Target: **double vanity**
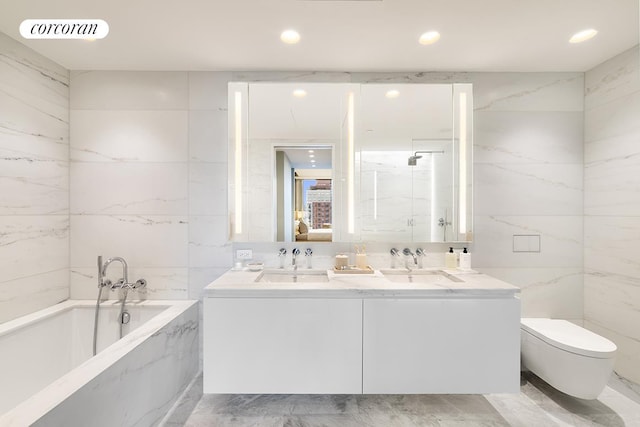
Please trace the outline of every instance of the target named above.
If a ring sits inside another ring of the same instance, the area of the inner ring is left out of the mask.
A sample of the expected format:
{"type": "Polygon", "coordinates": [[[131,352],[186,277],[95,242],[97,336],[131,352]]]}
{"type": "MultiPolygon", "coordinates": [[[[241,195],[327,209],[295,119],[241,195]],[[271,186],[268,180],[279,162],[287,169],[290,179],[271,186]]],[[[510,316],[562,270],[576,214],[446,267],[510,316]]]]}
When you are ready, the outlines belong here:
{"type": "Polygon", "coordinates": [[[405,270],[379,270],[369,274],[352,274],[323,270],[299,270],[229,271],[205,288],[204,309],[204,393],[329,394],[478,394],[504,392],[518,392],[520,367],[520,303],[516,287],[486,275],[471,271],[437,269],[405,270]]]}

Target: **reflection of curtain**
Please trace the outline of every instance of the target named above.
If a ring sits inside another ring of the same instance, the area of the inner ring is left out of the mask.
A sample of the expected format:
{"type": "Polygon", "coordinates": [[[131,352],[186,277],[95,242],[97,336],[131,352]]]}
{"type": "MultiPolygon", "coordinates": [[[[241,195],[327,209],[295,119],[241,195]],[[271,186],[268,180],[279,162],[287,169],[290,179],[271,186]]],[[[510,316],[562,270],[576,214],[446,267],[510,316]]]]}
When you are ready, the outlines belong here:
{"type": "Polygon", "coordinates": [[[295,182],[295,195],[294,199],[295,201],[294,210],[297,211],[302,211],[304,210],[303,201],[303,187],[302,180],[300,179],[296,179],[295,182]]]}

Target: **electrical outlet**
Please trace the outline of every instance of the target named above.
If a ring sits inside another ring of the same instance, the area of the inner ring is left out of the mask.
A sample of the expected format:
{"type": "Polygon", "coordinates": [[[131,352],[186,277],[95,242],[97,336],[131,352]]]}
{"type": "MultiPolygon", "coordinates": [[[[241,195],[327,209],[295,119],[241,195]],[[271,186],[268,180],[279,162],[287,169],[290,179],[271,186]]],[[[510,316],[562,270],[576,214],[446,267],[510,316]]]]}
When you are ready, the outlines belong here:
{"type": "Polygon", "coordinates": [[[236,258],[240,260],[248,260],[252,259],[252,250],[250,249],[244,249],[242,250],[237,250],[236,253],[236,258]]]}

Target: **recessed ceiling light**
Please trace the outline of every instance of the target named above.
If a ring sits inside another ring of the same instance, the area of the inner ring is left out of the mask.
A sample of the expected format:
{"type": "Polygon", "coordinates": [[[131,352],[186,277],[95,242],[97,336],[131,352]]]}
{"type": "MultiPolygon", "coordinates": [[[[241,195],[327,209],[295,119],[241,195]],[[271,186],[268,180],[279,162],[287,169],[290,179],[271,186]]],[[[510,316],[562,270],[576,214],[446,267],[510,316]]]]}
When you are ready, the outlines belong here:
{"type": "Polygon", "coordinates": [[[579,43],[590,39],[594,37],[597,33],[598,32],[594,29],[586,29],[575,34],[570,38],[569,42],[572,43],[579,43]]]}
{"type": "Polygon", "coordinates": [[[312,164],[312,167],[316,167],[316,165],[314,164],[312,164]]]}
{"type": "Polygon", "coordinates": [[[297,89],[293,91],[293,95],[296,97],[301,98],[305,97],[307,94],[307,92],[303,89],[297,89]]]}
{"type": "Polygon", "coordinates": [[[308,150],[309,153],[314,153],[314,150],[308,150]]]}
{"type": "Polygon", "coordinates": [[[309,157],[312,158],[314,157],[314,154],[310,154],[309,157]]]}
{"type": "Polygon", "coordinates": [[[428,45],[432,44],[436,42],[440,39],[440,34],[436,31],[430,31],[422,34],[419,39],[419,43],[423,45],[428,45]]]}
{"type": "Polygon", "coordinates": [[[399,91],[397,90],[390,90],[386,92],[385,96],[390,99],[395,98],[397,98],[399,95],[399,91]]]}
{"type": "Polygon", "coordinates": [[[299,42],[300,40],[300,35],[297,31],[290,29],[291,30],[286,30],[282,32],[280,37],[282,42],[286,43],[287,44],[295,44],[299,42]]]}
{"type": "Polygon", "coordinates": [[[312,159],[312,160],[309,162],[314,163],[317,161],[312,159]]]}

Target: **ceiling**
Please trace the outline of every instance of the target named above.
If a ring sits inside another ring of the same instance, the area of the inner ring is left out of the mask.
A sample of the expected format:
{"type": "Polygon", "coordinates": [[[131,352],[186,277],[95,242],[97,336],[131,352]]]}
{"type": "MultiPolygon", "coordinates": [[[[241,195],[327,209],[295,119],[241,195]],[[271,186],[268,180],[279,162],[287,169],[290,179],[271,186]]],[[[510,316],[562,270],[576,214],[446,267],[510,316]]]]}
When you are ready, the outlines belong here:
{"type": "Polygon", "coordinates": [[[379,1],[267,0],[126,0],[95,1],[79,0],[0,0],[0,30],[70,70],[280,70],[363,71],[585,71],[638,43],[638,0],[385,0],[379,1]],[[103,19],[109,24],[110,32],[106,38],[92,42],[77,40],[24,40],[18,32],[22,20],[34,18],[68,18],[103,19]],[[580,44],[568,44],[571,34],[587,28],[595,28],[600,32],[593,40],[580,44]],[[302,35],[298,45],[285,45],[279,39],[280,32],[293,27],[302,35]],[[419,36],[430,29],[440,31],[441,39],[436,44],[424,46],[417,43],[419,36]]]}

